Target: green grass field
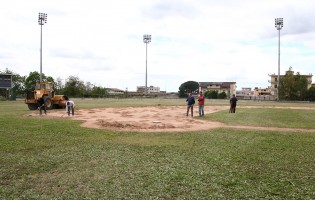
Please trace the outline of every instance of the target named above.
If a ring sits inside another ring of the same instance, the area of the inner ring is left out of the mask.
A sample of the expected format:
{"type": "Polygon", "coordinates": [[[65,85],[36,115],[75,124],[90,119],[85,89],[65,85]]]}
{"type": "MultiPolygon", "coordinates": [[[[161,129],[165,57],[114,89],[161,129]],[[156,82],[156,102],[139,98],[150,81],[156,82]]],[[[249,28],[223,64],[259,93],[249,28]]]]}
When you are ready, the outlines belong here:
{"type": "MultiPolygon", "coordinates": [[[[117,132],[94,129],[82,128],[79,121],[60,119],[26,117],[30,112],[22,101],[5,102],[1,101],[0,109],[0,199],[315,199],[315,133],[262,131],[222,128],[205,131],[166,133],[117,132]]],[[[314,104],[304,103],[249,102],[241,102],[237,105],[280,106],[285,109],[261,108],[257,109],[237,108],[236,114],[230,114],[224,111],[206,115],[205,120],[215,120],[231,125],[241,124],[242,125],[315,129],[315,110],[290,110],[285,108],[289,106],[315,107],[314,104]]],[[[146,100],[75,100],[79,109],[102,107],[164,105],[184,105],[184,100],[145,99],[146,100]]],[[[205,102],[209,105],[228,105],[228,101],[205,102]]]]}

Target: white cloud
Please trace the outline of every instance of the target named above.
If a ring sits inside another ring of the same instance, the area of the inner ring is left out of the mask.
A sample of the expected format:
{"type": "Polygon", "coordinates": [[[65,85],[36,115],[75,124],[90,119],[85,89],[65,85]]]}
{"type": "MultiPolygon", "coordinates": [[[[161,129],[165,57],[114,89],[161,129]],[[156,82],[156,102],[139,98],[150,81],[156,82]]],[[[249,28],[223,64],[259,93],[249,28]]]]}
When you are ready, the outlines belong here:
{"type": "Polygon", "coordinates": [[[148,85],[160,86],[161,90],[177,91],[180,84],[188,80],[203,81],[237,81],[238,88],[245,87],[268,87],[268,74],[277,73],[278,33],[274,26],[274,19],[278,17],[284,17],[284,26],[281,32],[281,74],[291,66],[293,70],[305,73],[314,73],[315,22],[313,21],[315,10],[314,2],[310,0],[268,0],[264,1],[252,0],[179,0],[175,1],[159,0],[136,0],[132,1],[122,0],[113,1],[107,0],[92,0],[88,1],[78,0],[52,0],[34,1],[13,0],[2,3],[0,10],[0,23],[1,29],[0,36],[0,70],[8,68],[21,75],[27,75],[32,71],[39,71],[40,27],[37,22],[38,12],[47,12],[49,21],[43,27],[43,73],[55,78],[60,77],[64,80],[71,75],[77,76],[82,80],[106,87],[114,87],[122,89],[135,90],[137,85],[145,85],[145,45],[142,41],[143,34],[152,34],[152,41],[148,45],[148,85]]]}

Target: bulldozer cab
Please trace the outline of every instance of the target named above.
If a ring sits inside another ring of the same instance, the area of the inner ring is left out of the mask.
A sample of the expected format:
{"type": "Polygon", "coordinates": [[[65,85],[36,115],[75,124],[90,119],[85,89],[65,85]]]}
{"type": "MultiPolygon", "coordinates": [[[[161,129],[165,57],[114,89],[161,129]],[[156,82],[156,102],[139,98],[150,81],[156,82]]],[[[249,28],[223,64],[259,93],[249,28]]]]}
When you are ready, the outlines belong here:
{"type": "Polygon", "coordinates": [[[53,84],[50,82],[39,82],[41,83],[36,83],[35,88],[36,90],[40,90],[43,89],[41,90],[48,89],[49,90],[53,88],[53,84]]]}
{"type": "Polygon", "coordinates": [[[42,97],[47,96],[51,98],[53,98],[54,94],[53,83],[51,82],[39,82],[37,83],[36,83],[34,92],[35,94],[35,99],[41,98],[42,97]]]}

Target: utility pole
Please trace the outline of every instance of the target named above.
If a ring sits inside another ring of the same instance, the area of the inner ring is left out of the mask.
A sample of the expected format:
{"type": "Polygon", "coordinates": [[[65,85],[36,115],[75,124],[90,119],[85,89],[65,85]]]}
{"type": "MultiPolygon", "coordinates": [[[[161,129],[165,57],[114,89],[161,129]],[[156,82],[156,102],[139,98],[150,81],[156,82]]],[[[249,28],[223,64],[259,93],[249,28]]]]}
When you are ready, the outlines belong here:
{"type": "Polygon", "coordinates": [[[46,22],[47,24],[47,14],[45,13],[39,13],[38,20],[39,25],[41,26],[40,39],[40,82],[42,82],[42,27],[46,22]]]}

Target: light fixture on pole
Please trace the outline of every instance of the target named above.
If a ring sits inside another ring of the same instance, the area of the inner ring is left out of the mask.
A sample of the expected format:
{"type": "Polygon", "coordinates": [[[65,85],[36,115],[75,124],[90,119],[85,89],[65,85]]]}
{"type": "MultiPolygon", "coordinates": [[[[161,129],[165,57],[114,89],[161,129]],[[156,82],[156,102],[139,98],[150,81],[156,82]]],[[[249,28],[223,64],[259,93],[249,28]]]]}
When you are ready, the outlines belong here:
{"type": "Polygon", "coordinates": [[[278,31],[278,75],[277,90],[277,99],[279,102],[279,93],[280,89],[279,91],[280,85],[280,30],[282,29],[283,25],[283,18],[276,18],[275,21],[275,26],[278,31]]]}
{"type": "Polygon", "coordinates": [[[145,95],[147,95],[147,44],[151,42],[151,35],[143,35],[143,41],[146,45],[146,68],[145,83],[145,95]]]}
{"type": "Polygon", "coordinates": [[[40,40],[40,82],[42,82],[42,27],[46,22],[47,24],[47,14],[45,13],[39,13],[38,18],[38,22],[41,27],[40,40]]]}

